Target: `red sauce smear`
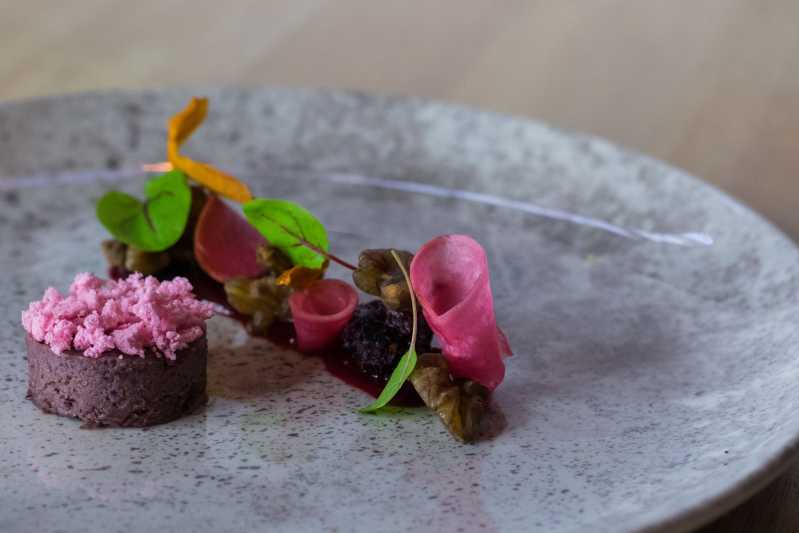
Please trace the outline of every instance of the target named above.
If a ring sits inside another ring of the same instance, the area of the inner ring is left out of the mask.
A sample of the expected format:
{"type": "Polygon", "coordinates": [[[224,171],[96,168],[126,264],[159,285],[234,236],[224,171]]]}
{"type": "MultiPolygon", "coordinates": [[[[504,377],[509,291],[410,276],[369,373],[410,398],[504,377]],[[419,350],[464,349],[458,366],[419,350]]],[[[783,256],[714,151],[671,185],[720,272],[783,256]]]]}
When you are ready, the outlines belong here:
{"type": "MultiPolygon", "coordinates": [[[[291,350],[306,356],[322,358],[327,372],[345,383],[362,391],[376,398],[385,386],[387,380],[362,373],[353,362],[351,355],[338,344],[320,352],[308,353],[298,352],[294,325],[289,322],[275,322],[266,335],[260,336],[280,348],[291,350]]],[[[177,276],[186,277],[193,284],[195,295],[199,298],[216,303],[226,308],[230,313],[230,317],[246,326],[248,317],[237,312],[228,304],[223,285],[213,279],[195,265],[191,266],[175,266],[167,268],[156,275],[159,279],[171,279],[177,276]]],[[[389,405],[408,407],[417,407],[425,405],[411,384],[406,382],[389,405]]],[[[114,280],[126,276],[130,273],[121,269],[111,268],[108,275],[114,280]]]]}
{"type": "MultiPolygon", "coordinates": [[[[323,351],[303,355],[321,358],[325,365],[326,370],[332,375],[351,386],[363,391],[375,398],[380,394],[387,381],[374,376],[370,376],[361,372],[353,362],[350,354],[339,345],[336,345],[323,351]]],[[[296,351],[296,341],[293,323],[287,322],[275,322],[265,338],[279,347],[296,351]]],[[[406,383],[390,403],[390,405],[412,407],[423,406],[424,404],[410,383],[406,383]]]]}

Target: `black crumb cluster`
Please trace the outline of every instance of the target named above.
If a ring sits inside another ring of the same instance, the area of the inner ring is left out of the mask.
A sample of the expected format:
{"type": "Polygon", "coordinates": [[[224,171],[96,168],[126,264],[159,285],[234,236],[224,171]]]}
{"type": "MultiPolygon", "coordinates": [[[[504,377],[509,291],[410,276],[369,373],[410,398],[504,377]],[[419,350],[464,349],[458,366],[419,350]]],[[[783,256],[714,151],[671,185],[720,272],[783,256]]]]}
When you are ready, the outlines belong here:
{"type": "MultiPolygon", "coordinates": [[[[409,348],[412,330],[412,314],[390,310],[379,299],[358,306],[342,334],[342,342],[344,350],[349,353],[354,364],[364,374],[383,380],[387,380],[400,358],[409,348]]],[[[419,325],[417,333],[416,349],[419,354],[429,351],[433,334],[421,313],[419,313],[419,325]]]]}

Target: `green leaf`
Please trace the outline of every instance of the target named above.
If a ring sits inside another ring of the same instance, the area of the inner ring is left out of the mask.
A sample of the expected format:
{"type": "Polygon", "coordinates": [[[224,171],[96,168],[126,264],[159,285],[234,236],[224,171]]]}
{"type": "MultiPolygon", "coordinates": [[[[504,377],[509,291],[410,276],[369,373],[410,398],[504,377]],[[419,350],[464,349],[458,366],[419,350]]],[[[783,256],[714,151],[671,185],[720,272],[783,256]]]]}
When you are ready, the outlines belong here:
{"type": "MultiPolygon", "coordinates": [[[[409,349],[401,358],[391,375],[386,385],[376,400],[368,406],[360,410],[361,413],[372,413],[387,405],[400,390],[403,385],[413,372],[417,363],[416,343],[417,331],[417,305],[415,296],[412,292],[411,299],[412,317],[413,321],[410,345],[409,349]]],[[[400,257],[395,250],[391,250],[390,252],[400,269],[407,283],[408,287],[412,287],[408,273],[400,257]]]]}
{"type": "Polygon", "coordinates": [[[414,371],[417,361],[417,354],[415,348],[411,347],[401,358],[391,375],[386,385],[376,400],[368,406],[360,410],[361,413],[372,413],[386,406],[400,390],[405,382],[414,371]]]}
{"type": "Polygon", "coordinates": [[[179,171],[175,170],[148,180],[145,186],[146,201],[142,202],[133,196],[117,191],[108,192],[99,200],[96,210],[97,217],[103,225],[117,240],[143,251],[152,252],[163,251],[177,242],[183,233],[188,220],[191,203],[191,192],[187,184],[185,175],[179,171]]]}
{"type": "Polygon", "coordinates": [[[279,249],[290,258],[294,265],[312,268],[320,268],[328,256],[329,244],[326,230],[319,220],[310,212],[296,203],[280,199],[256,198],[243,205],[243,212],[248,220],[271,244],[279,249]]]}

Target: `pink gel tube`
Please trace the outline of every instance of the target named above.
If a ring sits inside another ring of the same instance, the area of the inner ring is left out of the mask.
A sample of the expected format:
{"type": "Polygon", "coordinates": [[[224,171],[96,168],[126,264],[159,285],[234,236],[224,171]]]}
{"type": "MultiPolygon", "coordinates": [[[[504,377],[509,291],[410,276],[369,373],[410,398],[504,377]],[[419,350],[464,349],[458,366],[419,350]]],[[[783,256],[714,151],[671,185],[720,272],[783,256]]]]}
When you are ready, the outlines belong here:
{"type": "Polygon", "coordinates": [[[305,289],[292,293],[289,298],[289,303],[297,336],[298,348],[304,352],[313,352],[333,345],[353,314],[358,303],[358,295],[353,287],[342,281],[330,279],[323,279],[315,282],[305,289]]]}

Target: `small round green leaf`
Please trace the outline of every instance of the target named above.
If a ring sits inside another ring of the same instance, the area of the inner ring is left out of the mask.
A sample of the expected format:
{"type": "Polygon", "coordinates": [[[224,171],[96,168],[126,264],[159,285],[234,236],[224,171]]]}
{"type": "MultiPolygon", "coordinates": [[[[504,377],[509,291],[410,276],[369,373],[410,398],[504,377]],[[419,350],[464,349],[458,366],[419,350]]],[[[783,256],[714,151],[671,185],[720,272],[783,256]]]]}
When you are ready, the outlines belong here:
{"type": "Polygon", "coordinates": [[[296,203],[280,199],[256,198],[244,204],[243,211],[248,221],[273,245],[290,258],[294,265],[312,268],[320,268],[324,262],[329,248],[328,236],[322,223],[309,211],[296,203]]]}
{"type": "Polygon", "coordinates": [[[96,210],[97,217],[103,225],[117,240],[144,251],[155,252],[167,249],[179,240],[187,224],[191,203],[191,192],[187,184],[185,175],[179,171],[174,170],[147,181],[145,188],[146,201],[142,202],[129,194],[113,191],[106,194],[99,200],[96,210]]]}

